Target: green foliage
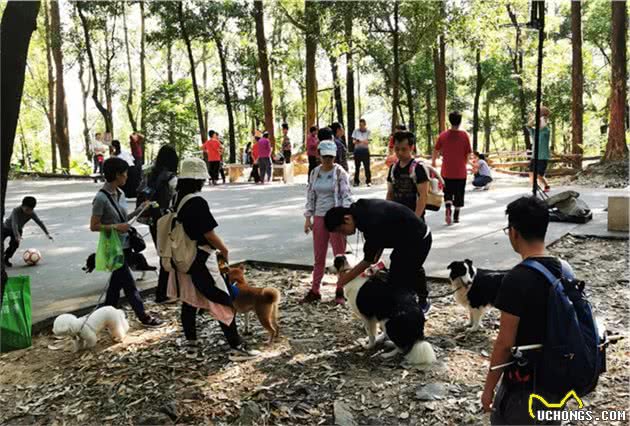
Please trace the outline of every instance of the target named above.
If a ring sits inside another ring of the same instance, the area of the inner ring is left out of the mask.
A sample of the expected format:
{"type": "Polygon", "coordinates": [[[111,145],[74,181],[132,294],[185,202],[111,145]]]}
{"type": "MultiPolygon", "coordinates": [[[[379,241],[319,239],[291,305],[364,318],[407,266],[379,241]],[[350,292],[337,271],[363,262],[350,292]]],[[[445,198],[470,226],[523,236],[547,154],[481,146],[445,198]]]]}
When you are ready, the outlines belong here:
{"type": "Polygon", "coordinates": [[[197,133],[197,121],[191,82],[187,79],[179,79],[171,85],[164,83],[152,90],[147,96],[145,101],[147,130],[147,142],[158,146],[169,144],[175,147],[180,158],[184,155],[198,152],[197,133]]]}

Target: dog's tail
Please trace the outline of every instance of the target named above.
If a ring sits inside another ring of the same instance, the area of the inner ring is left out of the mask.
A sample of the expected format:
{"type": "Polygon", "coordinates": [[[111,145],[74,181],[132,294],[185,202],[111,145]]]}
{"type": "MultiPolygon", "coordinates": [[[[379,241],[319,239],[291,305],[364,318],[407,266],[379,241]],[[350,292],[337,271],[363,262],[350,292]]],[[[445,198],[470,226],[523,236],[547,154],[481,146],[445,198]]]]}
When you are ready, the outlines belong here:
{"type": "Polygon", "coordinates": [[[280,299],[280,294],[279,290],[269,287],[267,287],[262,290],[262,294],[264,302],[267,303],[277,303],[280,299]]]}
{"type": "Polygon", "coordinates": [[[411,364],[423,364],[428,365],[437,361],[436,356],[432,347],[430,343],[426,340],[422,340],[416,342],[408,353],[405,357],[406,361],[411,364]]]}

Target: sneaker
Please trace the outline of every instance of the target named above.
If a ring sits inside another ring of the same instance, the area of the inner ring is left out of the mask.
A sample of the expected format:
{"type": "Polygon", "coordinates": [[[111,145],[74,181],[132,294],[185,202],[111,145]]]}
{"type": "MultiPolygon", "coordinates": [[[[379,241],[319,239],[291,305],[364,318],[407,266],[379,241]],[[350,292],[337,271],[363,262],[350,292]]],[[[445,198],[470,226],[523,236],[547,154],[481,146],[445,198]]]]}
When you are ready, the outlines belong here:
{"type": "Polygon", "coordinates": [[[460,211],[459,209],[455,209],[453,216],[453,222],[455,223],[459,223],[459,219],[460,211]]]}
{"type": "Polygon", "coordinates": [[[367,183],[367,187],[371,187],[373,185],[371,183],[367,183]]]}
{"type": "Polygon", "coordinates": [[[199,351],[199,347],[198,342],[197,340],[187,340],[185,344],[187,355],[193,356],[197,355],[199,351]]]}
{"type": "Polygon", "coordinates": [[[153,328],[159,327],[163,325],[163,321],[155,317],[150,316],[145,319],[140,321],[144,327],[153,328]]]}
{"type": "Polygon", "coordinates": [[[253,359],[259,356],[261,352],[257,350],[252,350],[247,348],[246,344],[242,343],[236,347],[230,349],[228,356],[229,361],[244,361],[253,359]]]}
{"type": "Polygon", "coordinates": [[[344,305],[345,303],[344,291],[343,288],[340,288],[336,290],[335,298],[334,300],[335,304],[340,305],[344,305]]]}
{"type": "Polygon", "coordinates": [[[358,187],[361,185],[359,183],[355,182],[353,183],[353,187],[358,187]]]}
{"type": "Polygon", "coordinates": [[[317,302],[321,301],[321,295],[318,293],[313,292],[313,290],[309,290],[309,291],[306,295],[299,303],[301,304],[317,302]]]}
{"type": "Polygon", "coordinates": [[[451,225],[452,222],[451,217],[451,210],[450,208],[446,208],[445,215],[445,221],[447,225],[451,225]]]}
{"type": "Polygon", "coordinates": [[[428,299],[420,306],[425,316],[431,311],[432,307],[432,305],[431,303],[428,299]]]}
{"type": "Polygon", "coordinates": [[[486,185],[481,189],[484,191],[486,191],[490,189],[490,184],[486,185]]]}

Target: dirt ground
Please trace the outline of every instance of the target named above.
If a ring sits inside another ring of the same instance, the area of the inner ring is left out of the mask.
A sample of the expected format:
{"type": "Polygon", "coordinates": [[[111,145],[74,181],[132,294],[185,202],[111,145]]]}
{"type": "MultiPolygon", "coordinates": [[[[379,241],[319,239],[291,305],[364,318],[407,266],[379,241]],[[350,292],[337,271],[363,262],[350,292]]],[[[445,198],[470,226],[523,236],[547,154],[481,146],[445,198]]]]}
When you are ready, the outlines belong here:
{"type": "MultiPolygon", "coordinates": [[[[206,315],[199,318],[197,326],[204,347],[198,355],[188,355],[184,348],[178,305],[158,306],[149,303],[149,309],[166,319],[166,325],[160,329],[144,330],[132,319],[130,333],[123,343],[115,344],[103,333],[95,350],[75,354],[70,351],[70,341],[43,335],[35,337],[32,348],[0,355],[0,424],[263,424],[412,424],[451,425],[488,423],[488,418],[481,413],[479,400],[498,324],[498,311],[492,310],[483,320],[484,328],[477,333],[464,330],[465,310],[454,303],[451,296],[435,301],[424,332],[437,353],[438,363],[425,371],[400,366],[401,359],[385,360],[380,357],[383,348],[367,351],[357,342],[365,333],[348,308],[333,306],[334,285],[322,286],[324,302],[305,307],[297,304],[309,284],[309,273],[276,269],[249,269],[246,274],[252,285],[278,287],[283,295],[280,311],[281,339],[270,346],[266,345],[266,334],[256,320],[248,341],[263,351],[262,357],[246,362],[230,362],[226,357],[227,348],[217,323],[206,315]]],[[[614,331],[626,331],[629,325],[628,304],[629,295],[628,242],[566,237],[551,247],[550,252],[568,259],[580,277],[588,283],[589,295],[597,313],[614,331]]],[[[601,377],[597,391],[585,398],[585,405],[594,409],[628,409],[630,370],[630,340],[625,340],[611,347],[608,354],[608,372],[601,377]]],[[[434,294],[449,290],[445,283],[430,283],[434,294]]]]}
{"type": "Polygon", "coordinates": [[[628,161],[614,161],[616,162],[595,163],[588,165],[577,175],[565,178],[557,178],[564,184],[575,184],[589,187],[612,188],[624,188],[630,186],[629,173],[629,168],[628,161]]]}

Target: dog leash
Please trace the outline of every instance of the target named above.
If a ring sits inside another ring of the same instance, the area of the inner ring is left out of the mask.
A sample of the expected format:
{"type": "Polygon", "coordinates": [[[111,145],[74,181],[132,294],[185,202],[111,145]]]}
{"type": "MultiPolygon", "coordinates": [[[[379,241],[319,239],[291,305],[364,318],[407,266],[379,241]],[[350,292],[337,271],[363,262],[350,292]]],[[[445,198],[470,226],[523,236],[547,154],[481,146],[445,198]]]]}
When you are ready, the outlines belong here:
{"type": "Polygon", "coordinates": [[[456,289],[443,294],[440,294],[436,296],[428,296],[429,299],[437,299],[445,297],[451,295],[455,293],[461,289],[470,287],[470,285],[460,285],[462,286],[458,286],[456,289]]]}
{"type": "Polygon", "coordinates": [[[99,305],[108,288],[111,281],[111,275],[110,278],[107,283],[104,289],[99,297],[95,306],[90,313],[86,315],[84,320],[80,328],[74,336],[74,338],[78,340],[83,328],[86,325],[89,318],[100,306],[99,305]]]}

